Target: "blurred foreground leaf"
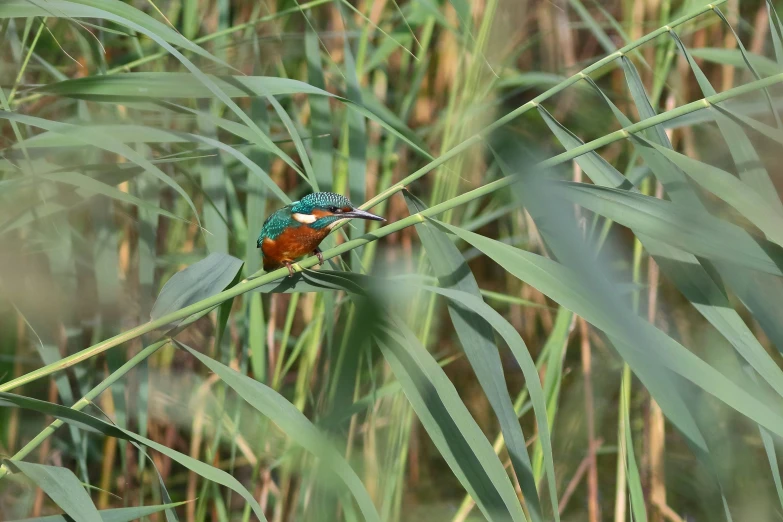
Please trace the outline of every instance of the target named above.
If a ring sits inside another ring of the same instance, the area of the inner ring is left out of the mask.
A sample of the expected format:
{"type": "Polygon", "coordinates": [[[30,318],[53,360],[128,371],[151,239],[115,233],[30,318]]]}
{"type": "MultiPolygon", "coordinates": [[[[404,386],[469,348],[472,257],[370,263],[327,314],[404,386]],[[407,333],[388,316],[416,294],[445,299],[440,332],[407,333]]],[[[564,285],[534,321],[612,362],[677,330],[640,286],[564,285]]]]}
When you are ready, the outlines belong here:
{"type": "Polygon", "coordinates": [[[263,521],[267,521],[260,506],[249,491],[235,478],[226,472],[209,464],[200,461],[147,438],[108,423],[89,414],[59,405],[10,393],[0,392],[0,407],[12,406],[40,412],[61,419],[66,422],[82,428],[86,426],[105,435],[131,441],[146,446],[163,454],[184,467],[211,481],[229,488],[236,492],[246,500],[258,518],[263,521]]]}
{"type": "Polygon", "coordinates": [[[227,254],[219,253],[213,253],[202,260],[177,273],[169,279],[163,287],[151,311],[151,319],[154,320],[219,293],[227,287],[237,275],[243,264],[241,260],[227,254]]]}
{"type": "Polygon", "coordinates": [[[249,404],[267,417],[276,424],[289,436],[307,450],[320,459],[325,466],[341,478],[354,496],[366,520],[371,521],[381,521],[370,497],[360,479],[347,462],[336,450],[328,439],[291,403],[273,389],[216,361],[178,342],[179,347],[187,351],[219,376],[223,382],[234,390],[249,404]]]}
{"type": "MultiPolygon", "coordinates": [[[[143,506],[102,510],[98,511],[103,522],[131,522],[165,510],[177,507],[184,504],[184,502],[175,503],[153,506],[143,506]]],[[[53,515],[17,520],[11,522],[79,522],[66,515],[53,515]]]]}
{"type": "MultiPolygon", "coordinates": [[[[447,235],[430,223],[426,222],[415,226],[433,270],[442,287],[454,291],[447,294],[449,315],[465,352],[488,399],[499,421],[514,470],[534,521],[542,520],[541,508],[531,462],[526,447],[525,438],[516,414],[506,385],[506,381],[492,326],[475,309],[479,304],[489,308],[483,301],[478,284],[462,254],[447,235]],[[463,298],[472,297],[476,301],[467,306],[463,298]]],[[[404,194],[411,215],[426,209],[426,205],[405,190],[404,194]]],[[[534,363],[530,360],[536,382],[530,385],[541,391],[534,363]]],[[[541,418],[542,409],[536,409],[537,421],[546,423],[545,407],[541,418]]],[[[553,508],[556,512],[556,493],[552,491],[553,508]]],[[[550,476],[550,487],[555,485],[554,477],[550,476]]],[[[534,399],[540,399],[543,394],[536,394],[534,399]]],[[[551,460],[551,447],[546,456],[551,460]]],[[[542,402],[534,402],[537,406],[544,406],[542,402]]],[[[528,356],[526,347],[522,343],[522,348],[528,356]]]]}
{"type": "Polygon", "coordinates": [[[101,517],[88,494],[75,474],[69,469],[61,467],[50,466],[22,461],[5,461],[11,468],[16,469],[28,477],[37,485],[72,518],[80,522],[101,522],[101,517]]]}

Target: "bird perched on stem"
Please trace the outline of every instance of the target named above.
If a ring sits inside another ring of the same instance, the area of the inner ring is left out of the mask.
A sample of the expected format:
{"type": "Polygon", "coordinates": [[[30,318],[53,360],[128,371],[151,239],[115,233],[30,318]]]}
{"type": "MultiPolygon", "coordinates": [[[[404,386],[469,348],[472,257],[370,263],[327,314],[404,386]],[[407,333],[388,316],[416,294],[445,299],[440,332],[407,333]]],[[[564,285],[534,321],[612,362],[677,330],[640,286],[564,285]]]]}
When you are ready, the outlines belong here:
{"type": "Polygon", "coordinates": [[[308,195],[272,213],[265,221],[257,241],[257,247],[261,249],[264,269],[268,271],[285,266],[289,269],[289,278],[295,274],[291,264],[296,259],[309,254],[317,255],[320,265],[325,261],[318,246],[338,222],[355,218],[369,220],[386,221],[381,217],[357,208],[344,196],[329,192],[316,192],[308,195]]]}

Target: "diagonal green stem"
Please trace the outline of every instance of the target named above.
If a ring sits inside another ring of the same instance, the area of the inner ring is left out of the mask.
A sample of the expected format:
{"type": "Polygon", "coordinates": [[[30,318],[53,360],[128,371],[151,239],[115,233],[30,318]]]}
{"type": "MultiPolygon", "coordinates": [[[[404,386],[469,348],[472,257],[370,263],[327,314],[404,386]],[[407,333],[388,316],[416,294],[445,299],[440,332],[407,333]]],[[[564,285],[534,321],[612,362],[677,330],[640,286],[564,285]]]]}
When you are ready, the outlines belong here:
{"type": "MultiPolygon", "coordinates": [[[[138,326],[54,363],[0,385],[0,392],[4,392],[71,366],[134,338],[218,305],[225,301],[282,278],[288,273],[285,267],[255,278],[244,281],[229,289],[155,320],[138,326]]],[[[783,82],[783,72],[682,106],[646,119],[548,159],[532,167],[536,169],[549,168],[652,127],[711,106],[717,103],[783,82]]],[[[330,259],[413,225],[423,222],[425,217],[433,217],[456,207],[510,185],[520,180],[517,175],[500,179],[432,207],[323,252],[324,260],[330,259]]],[[[294,265],[294,270],[300,272],[318,264],[318,258],[311,256],[294,265]]],[[[385,199],[408,184],[407,179],[393,186],[385,199]]],[[[379,201],[377,196],[361,207],[368,208],[379,201]]]]}
{"type": "Polygon", "coordinates": [[[25,57],[19,70],[9,95],[8,96],[8,104],[13,103],[19,84],[22,82],[24,74],[27,68],[30,59],[36,47],[38,41],[45,27],[46,22],[46,18],[42,18],[38,31],[29,47],[28,52],[25,57]]]}
{"type": "MultiPolygon", "coordinates": [[[[78,411],[82,410],[101,394],[139,364],[169,342],[167,338],[146,347],[120,367],[73,405],[71,409],[78,411]]],[[[9,460],[14,461],[23,459],[28,455],[65,422],[60,419],[55,419],[52,423],[31,440],[22,448],[13,455],[9,460]]],[[[10,471],[4,463],[0,468],[0,480],[10,471]]]]}

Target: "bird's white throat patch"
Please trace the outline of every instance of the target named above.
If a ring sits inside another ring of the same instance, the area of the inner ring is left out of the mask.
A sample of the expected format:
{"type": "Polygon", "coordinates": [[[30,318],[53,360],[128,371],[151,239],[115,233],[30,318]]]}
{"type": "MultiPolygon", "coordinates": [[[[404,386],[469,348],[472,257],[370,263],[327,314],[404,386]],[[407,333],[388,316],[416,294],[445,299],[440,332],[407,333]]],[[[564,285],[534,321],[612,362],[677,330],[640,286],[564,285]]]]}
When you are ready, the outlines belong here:
{"type": "Polygon", "coordinates": [[[304,224],[309,224],[314,223],[317,219],[316,215],[309,214],[295,213],[291,216],[297,221],[304,224]]]}

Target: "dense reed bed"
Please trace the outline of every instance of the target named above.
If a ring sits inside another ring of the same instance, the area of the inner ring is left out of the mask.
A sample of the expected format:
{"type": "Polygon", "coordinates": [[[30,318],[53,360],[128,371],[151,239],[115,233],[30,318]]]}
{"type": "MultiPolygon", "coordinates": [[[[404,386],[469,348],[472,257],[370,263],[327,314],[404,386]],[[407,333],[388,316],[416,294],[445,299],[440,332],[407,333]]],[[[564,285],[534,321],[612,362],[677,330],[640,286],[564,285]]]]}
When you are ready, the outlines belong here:
{"type": "Polygon", "coordinates": [[[570,0],[263,0],[2,0],[0,15],[0,520],[64,520],[477,521],[773,521],[783,517],[783,492],[777,455],[783,435],[783,207],[778,192],[783,134],[783,24],[772,0],[616,0],[605,2],[570,0]],[[255,240],[268,213],[312,191],[335,191],[388,220],[384,223],[352,221],[322,243],[326,264],[304,257],[290,279],[286,268],[264,273],[255,240]]]}

